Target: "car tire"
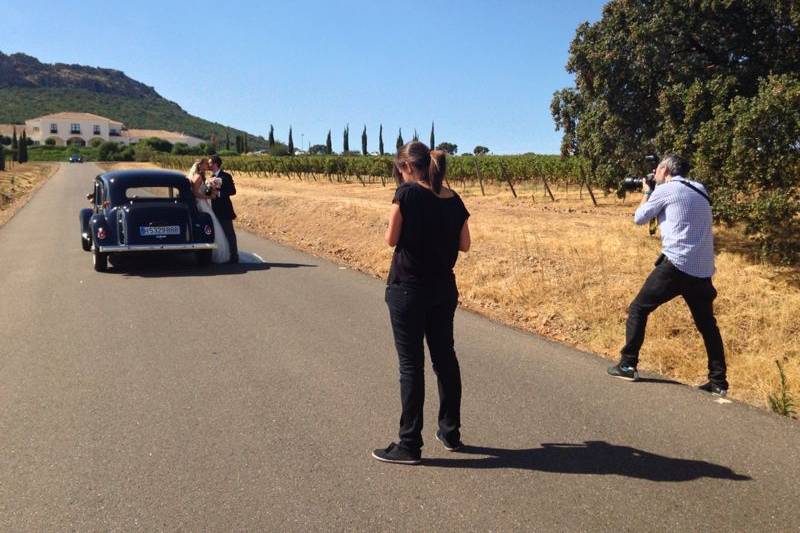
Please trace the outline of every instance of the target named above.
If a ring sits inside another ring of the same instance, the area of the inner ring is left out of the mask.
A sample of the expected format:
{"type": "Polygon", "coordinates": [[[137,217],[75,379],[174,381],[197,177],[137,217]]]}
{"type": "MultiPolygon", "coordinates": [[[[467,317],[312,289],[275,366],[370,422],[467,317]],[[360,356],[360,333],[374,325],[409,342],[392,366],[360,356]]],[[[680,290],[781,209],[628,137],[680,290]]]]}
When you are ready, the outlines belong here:
{"type": "Polygon", "coordinates": [[[99,252],[95,249],[93,256],[93,262],[94,270],[98,272],[106,272],[108,269],[108,254],[99,252]]]}
{"type": "Polygon", "coordinates": [[[207,266],[211,263],[212,257],[212,250],[201,250],[196,253],[197,264],[201,266],[207,266]]]}
{"type": "Polygon", "coordinates": [[[91,249],[91,240],[87,239],[82,236],[81,239],[81,246],[84,251],[90,251],[91,249]]]}

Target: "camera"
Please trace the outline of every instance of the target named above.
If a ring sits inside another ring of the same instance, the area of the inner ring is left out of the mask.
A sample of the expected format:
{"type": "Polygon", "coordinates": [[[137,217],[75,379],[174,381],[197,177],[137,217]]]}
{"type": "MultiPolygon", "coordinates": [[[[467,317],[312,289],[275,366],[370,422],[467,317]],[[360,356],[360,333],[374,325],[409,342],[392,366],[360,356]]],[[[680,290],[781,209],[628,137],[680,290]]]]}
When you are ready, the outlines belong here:
{"type": "MultiPolygon", "coordinates": [[[[627,177],[622,180],[621,187],[625,192],[641,192],[643,189],[643,182],[641,177],[627,177]]],[[[649,188],[655,188],[655,176],[654,172],[649,172],[644,179],[644,180],[649,188]]]]}
{"type": "MultiPolygon", "coordinates": [[[[623,179],[620,185],[619,193],[632,192],[639,192],[643,190],[643,180],[641,177],[631,176],[623,179]]],[[[650,189],[655,188],[655,170],[658,164],[658,157],[654,154],[645,156],[644,160],[650,172],[645,176],[644,181],[650,189]]]]}

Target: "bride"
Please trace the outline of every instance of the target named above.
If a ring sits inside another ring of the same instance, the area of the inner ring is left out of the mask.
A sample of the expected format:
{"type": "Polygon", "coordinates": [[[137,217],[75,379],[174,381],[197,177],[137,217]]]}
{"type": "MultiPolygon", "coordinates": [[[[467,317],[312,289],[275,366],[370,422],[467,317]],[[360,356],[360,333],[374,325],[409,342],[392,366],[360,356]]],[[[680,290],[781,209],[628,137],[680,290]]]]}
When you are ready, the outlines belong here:
{"type": "Polygon", "coordinates": [[[216,247],[212,253],[212,262],[217,263],[228,263],[230,256],[230,250],[228,242],[223,230],[216,216],[213,211],[211,201],[218,193],[215,189],[213,182],[210,184],[206,182],[205,175],[208,168],[208,162],[204,157],[194,163],[186,177],[190,181],[193,194],[195,198],[197,207],[199,211],[209,214],[212,218],[214,230],[214,236],[216,247]],[[211,194],[206,193],[210,188],[211,194]]]}

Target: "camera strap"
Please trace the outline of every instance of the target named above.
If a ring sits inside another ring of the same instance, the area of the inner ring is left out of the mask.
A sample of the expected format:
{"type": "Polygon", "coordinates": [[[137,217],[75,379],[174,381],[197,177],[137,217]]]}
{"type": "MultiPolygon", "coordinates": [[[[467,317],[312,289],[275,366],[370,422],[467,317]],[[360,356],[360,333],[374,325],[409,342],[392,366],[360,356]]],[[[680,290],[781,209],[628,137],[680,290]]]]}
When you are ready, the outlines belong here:
{"type": "Polygon", "coordinates": [[[708,195],[698,188],[691,184],[685,181],[681,180],[674,180],[690,188],[705,198],[709,205],[713,205],[711,200],[708,195]]]}

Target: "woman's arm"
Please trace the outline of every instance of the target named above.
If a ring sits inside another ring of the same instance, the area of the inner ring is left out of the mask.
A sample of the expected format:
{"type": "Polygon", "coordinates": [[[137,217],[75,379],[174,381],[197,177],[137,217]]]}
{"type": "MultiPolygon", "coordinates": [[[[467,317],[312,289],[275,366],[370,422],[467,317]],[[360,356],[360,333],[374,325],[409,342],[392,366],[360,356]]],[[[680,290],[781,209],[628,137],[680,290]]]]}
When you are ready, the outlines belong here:
{"type": "Polygon", "coordinates": [[[459,241],[459,251],[465,252],[469,251],[471,244],[471,238],[468,224],[468,220],[466,220],[463,225],[461,231],[459,241]]]}
{"type": "Polygon", "coordinates": [[[385,234],[385,241],[390,247],[394,247],[398,243],[402,227],[402,215],[398,204],[392,204],[389,220],[389,224],[385,234]]]}

